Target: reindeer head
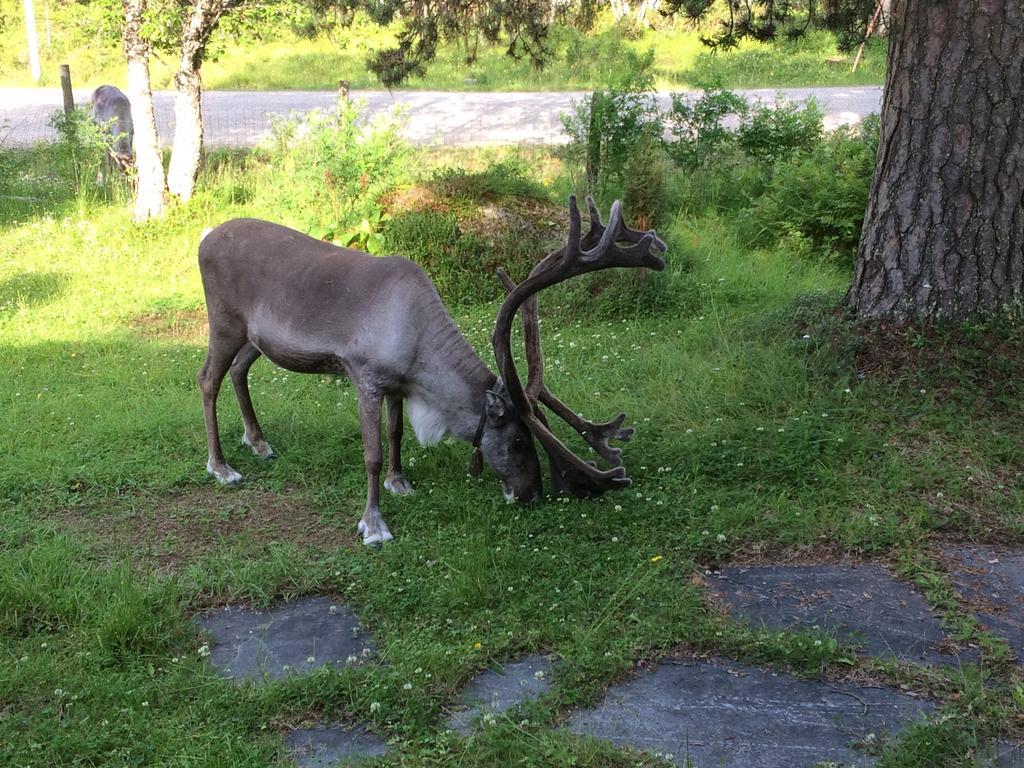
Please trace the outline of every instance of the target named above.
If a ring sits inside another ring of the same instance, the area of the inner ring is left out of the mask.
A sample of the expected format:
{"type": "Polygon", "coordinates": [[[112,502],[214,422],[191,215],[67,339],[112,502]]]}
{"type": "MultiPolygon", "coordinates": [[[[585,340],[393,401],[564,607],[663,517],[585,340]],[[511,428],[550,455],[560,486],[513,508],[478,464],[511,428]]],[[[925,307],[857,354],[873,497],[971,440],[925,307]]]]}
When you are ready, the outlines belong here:
{"type": "Polygon", "coordinates": [[[575,196],[569,196],[569,232],[565,246],[551,253],[533,269],[527,279],[516,286],[500,268],[498,272],[508,294],[497,316],[492,342],[500,375],[506,390],[508,402],[529,433],[542,445],[550,460],[552,483],[557,491],[564,491],[580,498],[596,496],[608,490],[625,488],[631,483],[622,465],[620,449],[609,446],[609,440],[628,441],[635,429],[622,427],[625,413],[605,423],[592,423],[584,420],[550,393],[543,380],[543,358],[540,343],[536,295],[542,289],[585,273],[613,267],[644,267],[662,271],[665,262],[658,254],[667,251],[665,243],[652,231],[645,232],[629,228],[622,221],[621,204],[617,201],[612,205],[608,225],[603,224],[592,198],[586,198],[591,220],[588,232],[581,236],[581,219],[575,196]],[[540,405],[544,405],[571,425],[597,454],[611,466],[605,471],[574,454],[549,429],[540,405]],[[528,373],[527,386],[523,387],[511,352],[510,337],[513,318],[522,305],[522,318],[528,373]]]}
{"type": "Polygon", "coordinates": [[[542,493],[542,482],[540,466],[531,433],[515,408],[500,378],[494,387],[486,393],[487,403],[477,442],[482,457],[500,478],[506,500],[527,503],[535,501],[542,493]]]}

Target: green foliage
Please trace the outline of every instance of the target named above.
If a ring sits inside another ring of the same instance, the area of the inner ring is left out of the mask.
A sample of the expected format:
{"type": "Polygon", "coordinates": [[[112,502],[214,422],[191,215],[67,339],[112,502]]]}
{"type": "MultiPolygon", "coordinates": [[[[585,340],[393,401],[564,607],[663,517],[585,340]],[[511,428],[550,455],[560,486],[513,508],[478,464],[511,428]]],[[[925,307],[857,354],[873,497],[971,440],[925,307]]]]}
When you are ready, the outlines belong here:
{"type": "Polygon", "coordinates": [[[277,205],[296,219],[305,220],[307,233],[344,245],[359,245],[380,254],[386,248],[382,238],[383,213],[379,205],[380,197],[408,178],[412,167],[413,149],[399,134],[400,122],[393,118],[385,118],[365,130],[359,103],[345,101],[338,113],[311,113],[302,120],[290,120],[276,123],[267,169],[268,183],[277,182],[277,205]]]}
{"type": "Polygon", "coordinates": [[[737,141],[742,150],[750,156],[770,163],[789,155],[806,150],[818,144],[823,136],[823,112],[813,99],[809,99],[802,105],[787,100],[780,93],[774,105],[759,104],[742,113],[737,135],[737,141]]]}
{"type": "Polygon", "coordinates": [[[478,222],[473,231],[465,231],[456,212],[424,210],[397,215],[388,223],[385,233],[389,250],[418,262],[433,280],[443,300],[450,306],[463,307],[497,299],[504,293],[494,272],[501,266],[511,275],[521,277],[526,275],[535,263],[548,252],[552,244],[546,232],[516,230],[498,223],[478,222]]]}
{"type": "MultiPolygon", "coordinates": [[[[629,58],[654,53],[653,73],[660,89],[691,88],[718,75],[731,87],[879,84],[884,76],[885,40],[872,39],[861,67],[853,74],[848,63],[833,65],[836,38],[827,32],[812,32],[802,41],[777,45],[744,42],[738,49],[710,54],[699,40],[701,31],[679,20],[644,31],[639,39],[627,39],[606,15],[595,27],[583,33],[572,18],[559,19],[549,30],[547,44],[553,54],[542,71],[525,58],[517,60],[506,55],[507,46],[474,36],[442,43],[425,76],[411,79],[403,87],[443,90],[592,90],[606,87],[632,65],[629,58]]],[[[222,18],[208,45],[202,73],[206,89],[336,89],[339,78],[350,82],[353,88],[379,88],[380,82],[366,67],[367,57],[393,44],[402,24],[378,25],[365,10],[352,13],[335,3],[313,5],[295,0],[270,3],[244,3],[222,18]]],[[[125,74],[120,39],[120,3],[109,0],[50,4],[50,41],[42,46],[43,86],[58,85],[58,64],[69,62],[75,87],[89,89],[104,83],[123,84],[125,74]]],[[[28,73],[23,25],[14,22],[0,33],[0,85],[35,86],[28,73]]],[[[154,88],[172,88],[177,57],[160,55],[151,61],[154,88]]],[[[172,16],[157,28],[170,45],[181,33],[172,16]]],[[[0,12],[20,20],[21,0],[0,0],[0,12]]],[[[159,2],[158,6],[177,12],[171,5],[159,2]]]]}
{"type": "Polygon", "coordinates": [[[749,109],[745,98],[724,89],[720,80],[700,86],[703,92],[694,101],[685,94],[671,93],[671,108],[667,115],[669,138],[666,142],[666,148],[677,164],[691,168],[703,165],[724,148],[736,142],[736,133],[724,125],[725,120],[732,116],[744,117],[749,109]]]}
{"type": "Polygon", "coordinates": [[[870,120],[857,129],[841,129],[797,156],[776,162],[762,193],[740,214],[741,229],[753,245],[787,242],[795,251],[821,254],[852,271],[877,152],[878,134],[877,120],[870,120]]]}
{"type": "MultiPolygon", "coordinates": [[[[939,703],[938,716],[878,746],[880,764],[892,768],[970,765],[992,741],[1014,732],[1024,703],[1019,672],[942,579],[948,564],[935,545],[979,539],[1020,546],[1023,491],[1011,481],[1024,459],[1019,430],[1024,353],[1020,312],[937,332],[850,326],[833,312],[848,279],[830,262],[795,257],[785,242],[751,247],[735,216],[788,171],[733,147],[693,171],[664,167],[668,199],[658,230],[670,246],[664,273],[603,274],[606,284],[563,286],[540,296],[547,382],[569,406],[601,420],[624,409],[639,432],[622,453],[635,486],[592,501],[547,498],[527,507],[506,506],[494,477],[465,478],[466,444],[444,443],[425,450],[406,438],[404,457],[416,495],[381,499],[397,540],[375,552],[352,543],[366,484],[354,387],[330,377],[291,375],[261,359],[249,376],[252,399],[280,459],[260,463],[237,443],[242,424],[228,386],[219,409],[225,452],[247,478],[244,488],[220,489],[209,483],[195,378],[207,346],[195,247],[204,228],[239,214],[289,220],[332,205],[315,183],[330,157],[304,163],[293,140],[265,153],[214,156],[193,202],[142,228],[106,199],[49,198],[45,190],[69,186],[71,169],[51,146],[14,156],[18,189],[41,197],[29,214],[0,199],[4,256],[0,268],[0,444],[7,447],[0,473],[0,763],[8,765],[206,765],[260,768],[282,762],[282,733],[319,720],[365,724],[394,745],[388,764],[442,768],[515,765],[655,768],[658,759],[565,736],[565,713],[600,699],[606,687],[671,654],[712,656],[829,681],[848,675],[914,691],[939,703]],[[770,631],[735,620],[712,607],[698,576],[724,562],[822,553],[897,563],[956,635],[978,649],[956,669],[862,660],[827,630],[770,631]],[[282,596],[336,594],[370,625],[383,662],[251,686],[227,683],[204,663],[206,640],[194,631],[193,617],[206,607],[242,601],[266,607],[282,596]],[[478,672],[534,651],[558,656],[550,694],[461,740],[440,729],[456,693],[478,672]]],[[[485,360],[493,323],[498,286],[484,260],[534,239],[555,215],[522,165],[510,159],[501,171],[444,169],[425,181],[419,209],[386,192],[388,240],[430,262],[446,293],[464,291],[454,317],[485,360]]],[[[826,150],[848,164],[859,149],[825,140],[797,160],[826,150]]],[[[305,146],[347,153],[347,144],[318,136],[305,146]]],[[[513,273],[537,260],[531,244],[513,273]]],[[[836,142],[870,141],[850,133],[836,142]]]]}
{"type": "Polygon", "coordinates": [[[589,191],[602,196],[612,189],[621,189],[627,181],[627,172],[634,154],[651,146],[660,134],[659,111],[653,91],[653,78],[649,70],[654,57],[650,55],[636,60],[634,67],[622,73],[607,91],[594,91],[590,98],[579,103],[572,114],[563,114],[562,118],[565,131],[570,140],[565,150],[565,157],[571,162],[585,165],[589,191]]]}
{"type": "Polygon", "coordinates": [[[731,92],[714,89],[690,106],[674,96],[670,118],[675,127],[665,145],[670,156],[690,172],[675,178],[671,194],[685,210],[694,212],[715,211],[727,212],[737,220],[737,230],[751,247],[783,246],[795,256],[828,260],[845,269],[851,269],[856,255],[878,143],[878,119],[872,115],[856,128],[842,128],[826,136],[823,131],[820,109],[811,101],[802,107],[785,100],[744,110],[731,92]],[[735,131],[723,125],[723,117],[734,108],[741,115],[735,131]],[[702,143],[702,134],[710,138],[702,143]]]}
{"type": "Polygon", "coordinates": [[[48,123],[57,133],[54,156],[56,161],[60,166],[60,172],[70,183],[74,194],[81,195],[90,192],[95,186],[96,175],[99,171],[105,154],[113,149],[114,138],[106,128],[94,122],[89,111],[80,108],[69,113],[59,110],[52,113],[48,123]]]}

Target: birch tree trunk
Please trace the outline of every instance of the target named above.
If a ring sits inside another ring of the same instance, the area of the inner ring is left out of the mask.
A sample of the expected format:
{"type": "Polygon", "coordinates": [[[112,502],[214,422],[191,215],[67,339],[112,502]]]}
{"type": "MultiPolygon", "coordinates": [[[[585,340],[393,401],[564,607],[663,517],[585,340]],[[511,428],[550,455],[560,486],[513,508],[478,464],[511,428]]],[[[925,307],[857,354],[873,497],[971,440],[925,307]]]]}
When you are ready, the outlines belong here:
{"type": "Polygon", "coordinates": [[[175,103],[175,115],[176,125],[168,178],[170,192],[183,201],[189,200],[194,191],[203,151],[204,129],[201,108],[202,88],[201,67],[209,39],[224,12],[242,0],[194,0],[189,16],[183,22],[179,66],[174,78],[176,90],[175,103]]]}
{"type": "Polygon", "coordinates": [[[168,174],[168,186],[171,193],[184,201],[188,201],[193,194],[202,157],[204,130],[201,109],[202,86],[199,71],[191,65],[186,65],[184,59],[174,79],[176,88],[175,103],[175,129],[171,159],[168,174]]]}
{"type": "Polygon", "coordinates": [[[124,0],[125,24],[123,32],[123,42],[127,65],[127,84],[134,129],[135,162],[137,175],[134,214],[135,221],[143,221],[161,215],[164,209],[166,184],[156,125],[149,71],[150,46],[142,34],[143,15],[146,7],[146,0],[124,0]]]}
{"type": "Polygon", "coordinates": [[[881,117],[881,140],[865,218],[854,277],[845,302],[858,316],[893,320],[961,318],[1021,301],[1024,283],[1024,4],[1019,0],[892,0],[888,65],[881,117]]]}

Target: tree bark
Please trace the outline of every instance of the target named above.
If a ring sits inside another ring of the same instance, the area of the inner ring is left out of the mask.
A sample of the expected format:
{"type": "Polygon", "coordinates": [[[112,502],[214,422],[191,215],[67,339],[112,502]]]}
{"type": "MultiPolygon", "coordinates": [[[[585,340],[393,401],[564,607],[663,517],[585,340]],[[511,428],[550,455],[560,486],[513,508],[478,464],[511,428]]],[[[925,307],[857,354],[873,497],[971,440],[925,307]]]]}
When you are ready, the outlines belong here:
{"type": "Polygon", "coordinates": [[[171,193],[184,201],[188,201],[193,195],[202,156],[204,132],[201,110],[201,79],[198,69],[182,65],[175,76],[175,130],[170,164],[168,172],[168,186],[171,193]]]}
{"type": "Polygon", "coordinates": [[[170,192],[185,202],[190,199],[194,191],[202,156],[204,132],[201,108],[202,86],[200,70],[208,42],[222,15],[228,7],[237,3],[230,0],[196,0],[182,26],[181,55],[178,69],[174,79],[177,92],[175,98],[175,113],[176,125],[168,180],[170,192]]]}
{"type": "Polygon", "coordinates": [[[964,318],[979,312],[989,312],[1021,300],[1024,284],[1024,4],[1017,0],[892,0],[888,65],[881,117],[881,139],[852,283],[845,304],[860,317],[902,321],[964,318]]]}
{"type": "Polygon", "coordinates": [[[146,0],[124,0],[125,24],[123,32],[123,42],[127,65],[127,84],[134,129],[134,145],[136,173],[136,196],[134,214],[135,221],[143,221],[161,215],[164,209],[166,184],[156,125],[150,80],[149,65],[150,46],[142,34],[143,15],[146,8],[146,0]]]}

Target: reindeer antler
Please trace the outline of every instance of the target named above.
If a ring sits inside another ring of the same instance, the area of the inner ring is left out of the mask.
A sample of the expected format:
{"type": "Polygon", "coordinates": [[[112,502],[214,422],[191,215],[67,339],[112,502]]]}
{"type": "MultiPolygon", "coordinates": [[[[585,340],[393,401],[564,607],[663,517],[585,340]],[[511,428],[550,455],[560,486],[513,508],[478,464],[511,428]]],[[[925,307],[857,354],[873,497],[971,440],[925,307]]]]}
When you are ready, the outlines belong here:
{"type": "Polygon", "coordinates": [[[500,268],[498,274],[508,293],[497,317],[492,342],[499,371],[513,404],[549,457],[554,487],[580,497],[600,495],[603,491],[627,487],[631,482],[621,464],[621,450],[609,446],[609,440],[628,441],[635,432],[631,427],[622,427],[625,413],[606,423],[592,423],[579,417],[547,389],[543,377],[543,355],[541,350],[536,295],[542,289],[582,274],[612,267],[643,267],[659,270],[664,269],[664,260],[653,251],[664,253],[667,245],[652,231],[633,230],[623,223],[620,202],[613,203],[607,227],[603,224],[592,197],[587,198],[591,224],[587,233],[581,236],[581,219],[575,196],[569,196],[569,232],[565,246],[551,253],[534,268],[526,280],[516,286],[500,268]],[[544,404],[574,428],[595,451],[613,467],[604,471],[576,455],[549,430],[539,403],[544,404]],[[521,305],[523,310],[522,319],[528,371],[527,386],[523,388],[511,352],[510,337],[512,320],[521,305]],[[619,242],[633,243],[628,247],[620,247],[619,242]]]}

